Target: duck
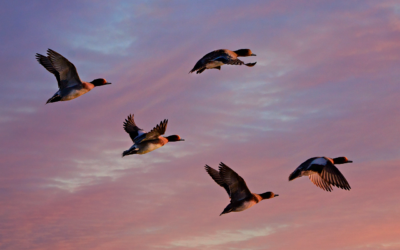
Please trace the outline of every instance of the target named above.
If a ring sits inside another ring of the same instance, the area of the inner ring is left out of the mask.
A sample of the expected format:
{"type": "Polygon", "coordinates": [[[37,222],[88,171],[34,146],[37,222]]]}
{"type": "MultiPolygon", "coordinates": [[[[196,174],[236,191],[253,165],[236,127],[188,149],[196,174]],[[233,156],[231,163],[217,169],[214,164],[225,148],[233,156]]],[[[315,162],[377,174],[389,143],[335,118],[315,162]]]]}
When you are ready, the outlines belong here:
{"type": "Polygon", "coordinates": [[[196,74],[200,74],[206,69],[216,69],[221,70],[221,66],[225,64],[230,65],[245,65],[249,67],[253,67],[257,62],[251,63],[246,64],[242,61],[237,58],[238,57],[257,56],[249,49],[241,49],[233,51],[226,49],[220,49],[211,52],[207,54],[198,61],[193,68],[189,73],[192,73],[196,71],[196,74]]]}
{"type": "Polygon", "coordinates": [[[221,162],[219,165],[219,171],[218,171],[207,165],[205,165],[205,169],[207,172],[216,183],[225,189],[231,199],[229,203],[220,215],[226,214],[232,212],[240,212],[245,210],[253,206],[258,203],[262,200],[266,199],[270,199],[279,196],[279,195],[272,192],[267,192],[260,194],[251,193],[246,184],[243,178],[240,176],[233,170],[223,163],[221,162]]]}
{"type": "Polygon", "coordinates": [[[47,51],[47,56],[42,55],[38,53],[36,54],[36,58],[39,63],[47,70],[51,73],[54,74],[57,80],[59,89],[45,104],[52,103],[62,101],[68,101],[76,98],[90,91],[95,87],[107,85],[112,83],[106,81],[104,78],[99,78],[94,80],[90,82],[81,81],[81,80],[77,72],[76,68],[73,64],[60,54],[53,50],[49,49],[47,51]]]}
{"type": "Polygon", "coordinates": [[[136,124],[134,120],[134,115],[130,114],[125,120],[123,124],[124,130],[128,133],[134,144],[127,150],[122,153],[122,157],[129,155],[136,154],[145,154],[163,146],[169,142],[184,141],[179,135],[171,135],[166,137],[160,136],[165,133],[167,126],[168,122],[167,118],[154,127],[150,132],[145,132],[144,130],[139,128],[136,124]]]}
{"type": "Polygon", "coordinates": [[[340,164],[351,163],[353,162],[346,157],[342,156],[342,157],[333,158],[325,157],[314,157],[307,160],[300,165],[294,172],[289,175],[289,181],[291,181],[302,176],[308,176],[312,183],[324,190],[331,192],[333,186],[346,190],[350,190],[351,188],[345,177],[343,175],[334,164],[340,164]]]}

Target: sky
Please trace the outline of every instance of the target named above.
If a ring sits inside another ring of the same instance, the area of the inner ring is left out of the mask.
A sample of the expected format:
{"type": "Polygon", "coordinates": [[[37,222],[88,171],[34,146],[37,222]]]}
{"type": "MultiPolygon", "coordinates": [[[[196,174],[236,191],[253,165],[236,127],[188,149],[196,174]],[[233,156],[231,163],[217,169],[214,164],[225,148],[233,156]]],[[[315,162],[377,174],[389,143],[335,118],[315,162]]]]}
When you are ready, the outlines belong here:
{"type": "Polygon", "coordinates": [[[112,1],[15,1],[0,2],[0,68],[1,78],[0,90],[0,249],[115,250],[135,249],[218,250],[305,250],[400,249],[400,165],[400,83],[400,5],[398,1],[348,0],[328,1],[307,0],[247,1],[112,1]],[[35,53],[45,54],[50,47],[74,63],[82,81],[104,78],[113,84],[97,88],[74,100],[44,105],[57,90],[56,79],[35,60],[35,53]],[[225,190],[217,185],[204,170],[205,163],[216,168],[223,161],[245,179],[250,190],[255,193],[272,191],[280,196],[263,202],[245,211],[218,216],[230,201],[225,190]],[[354,163],[337,166],[353,188],[349,191],[334,188],[332,193],[321,190],[304,177],[288,182],[288,175],[304,161],[314,156],[347,157],[354,163]],[[137,125],[148,131],[164,119],[169,119],[166,135],[178,134],[186,141],[172,143],[145,155],[120,156],[133,144],[121,125],[128,114],[134,114],[137,125]],[[233,50],[249,48],[258,56],[242,58],[247,63],[257,61],[255,67],[223,66],[221,70],[207,70],[199,75],[188,73],[199,59],[208,52],[223,48],[233,50]]]}

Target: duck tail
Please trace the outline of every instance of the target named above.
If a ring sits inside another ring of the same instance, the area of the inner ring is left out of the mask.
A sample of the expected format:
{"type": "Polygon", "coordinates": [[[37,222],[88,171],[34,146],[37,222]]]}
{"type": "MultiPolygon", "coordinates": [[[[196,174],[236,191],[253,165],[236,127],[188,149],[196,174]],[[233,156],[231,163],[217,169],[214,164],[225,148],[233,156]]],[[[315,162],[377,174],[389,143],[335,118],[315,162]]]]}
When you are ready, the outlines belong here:
{"type": "Polygon", "coordinates": [[[232,208],[231,203],[229,204],[228,205],[223,211],[220,215],[220,216],[227,213],[232,212],[232,208]]]}
{"type": "Polygon", "coordinates": [[[47,103],[45,104],[52,103],[56,102],[61,101],[61,96],[57,94],[54,95],[54,96],[47,100],[49,101],[45,102],[47,103]]]}
{"type": "Polygon", "coordinates": [[[136,150],[127,150],[122,153],[122,157],[129,155],[136,154],[137,154],[138,151],[136,150]]]}
{"type": "Polygon", "coordinates": [[[204,66],[204,68],[197,70],[196,74],[200,74],[206,69],[204,66]]]}
{"type": "Polygon", "coordinates": [[[195,73],[199,74],[199,71],[201,71],[200,74],[203,70],[204,72],[205,67],[204,62],[203,64],[202,60],[199,60],[192,69],[189,73],[194,73],[192,72],[198,71],[195,73]]]}
{"type": "Polygon", "coordinates": [[[289,181],[291,181],[301,176],[301,172],[296,169],[293,173],[291,173],[289,177],[289,181]]]}

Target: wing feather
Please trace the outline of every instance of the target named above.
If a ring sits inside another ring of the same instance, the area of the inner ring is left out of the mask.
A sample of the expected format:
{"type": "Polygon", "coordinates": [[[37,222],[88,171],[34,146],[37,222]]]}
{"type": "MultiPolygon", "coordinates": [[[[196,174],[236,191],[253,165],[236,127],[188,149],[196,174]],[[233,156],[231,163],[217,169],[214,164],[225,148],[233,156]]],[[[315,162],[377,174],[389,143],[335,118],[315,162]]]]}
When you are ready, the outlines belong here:
{"type": "Polygon", "coordinates": [[[228,166],[221,162],[219,166],[219,173],[223,181],[228,185],[230,192],[230,197],[232,201],[238,201],[243,199],[251,195],[251,193],[246,184],[243,178],[230,168],[228,166]]]}
{"type": "Polygon", "coordinates": [[[230,198],[230,192],[229,187],[224,181],[221,177],[218,171],[214,169],[207,165],[206,164],[205,169],[207,172],[216,183],[225,189],[229,196],[230,198]]]}
{"type": "Polygon", "coordinates": [[[317,186],[326,191],[332,192],[332,188],[330,184],[323,179],[321,177],[318,173],[314,173],[308,176],[312,183],[313,183],[317,186]]]}
{"type": "Polygon", "coordinates": [[[47,50],[48,57],[47,57],[50,61],[52,66],[59,74],[60,79],[59,84],[59,88],[62,89],[82,84],[76,69],[74,65],[64,57],[60,54],[50,49],[47,50]]]}
{"type": "Polygon", "coordinates": [[[153,128],[150,132],[140,135],[134,139],[135,144],[145,141],[157,139],[159,136],[164,134],[166,130],[168,122],[168,121],[166,118],[165,120],[160,122],[160,124],[153,128]]]}
{"type": "Polygon", "coordinates": [[[347,190],[350,190],[351,188],[349,184],[341,172],[330,162],[328,162],[323,169],[320,175],[321,175],[322,178],[332,185],[333,185],[339,188],[347,190]]]}
{"type": "Polygon", "coordinates": [[[141,135],[146,133],[146,132],[139,128],[136,124],[134,120],[134,115],[132,114],[130,114],[125,120],[123,124],[124,129],[129,135],[133,142],[135,142],[135,138],[141,135]]]}

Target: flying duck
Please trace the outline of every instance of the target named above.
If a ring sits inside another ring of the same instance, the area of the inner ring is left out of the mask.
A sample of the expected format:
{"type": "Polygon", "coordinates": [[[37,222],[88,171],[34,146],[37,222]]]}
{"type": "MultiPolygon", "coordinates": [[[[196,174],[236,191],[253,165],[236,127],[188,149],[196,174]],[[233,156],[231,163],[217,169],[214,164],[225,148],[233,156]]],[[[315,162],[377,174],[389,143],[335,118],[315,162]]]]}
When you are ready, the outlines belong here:
{"type": "Polygon", "coordinates": [[[37,53],[36,56],[37,61],[46,69],[51,73],[54,74],[57,80],[59,89],[46,103],[51,103],[61,101],[66,101],[74,99],[88,92],[97,86],[101,86],[111,84],[102,78],[96,79],[91,82],[85,82],[80,79],[75,66],[64,57],[58,53],[48,48],[47,53],[47,57],[37,53]]]}
{"type": "Polygon", "coordinates": [[[251,63],[246,64],[242,61],[237,58],[238,57],[257,56],[252,53],[250,49],[241,49],[234,51],[229,50],[225,49],[221,49],[217,50],[211,52],[207,54],[197,62],[193,69],[189,73],[196,71],[197,75],[201,73],[206,69],[216,69],[220,70],[222,65],[226,64],[231,65],[245,65],[249,67],[253,67],[257,62],[251,63]]]}
{"type": "Polygon", "coordinates": [[[181,139],[179,135],[173,135],[166,137],[160,136],[165,133],[167,126],[168,120],[161,121],[160,124],[153,128],[150,132],[146,133],[143,129],[141,129],[135,124],[133,115],[129,115],[125,120],[123,124],[124,130],[128,133],[134,144],[127,150],[122,153],[122,157],[133,154],[145,154],[165,145],[169,142],[184,141],[184,139],[181,139]]]}
{"type": "Polygon", "coordinates": [[[332,192],[332,185],[345,190],[350,190],[351,188],[347,181],[340,171],[336,168],[334,164],[338,164],[353,163],[346,157],[339,157],[335,158],[323,157],[314,157],[307,160],[300,165],[289,177],[289,182],[299,177],[304,176],[309,176],[309,179],[317,186],[326,191],[332,192]]]}
{"type": "Polygon", "coordinates": [[[262,200],[272,198],[280,195],[271,192],[267,192],[260,194],[251,193],[246,184],[243,178],[225,164],[221,162],[219,166],[219,171],[216,170],[207,165],[206,164],[205,169],[211,177],[215,182],[226,190],[231,200],[227,207],[223,211],[220,215],[225,214],[231,212],[239,212],[248,209],[262,200]]]}

